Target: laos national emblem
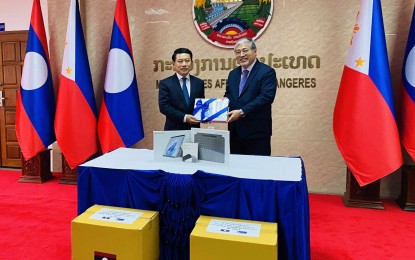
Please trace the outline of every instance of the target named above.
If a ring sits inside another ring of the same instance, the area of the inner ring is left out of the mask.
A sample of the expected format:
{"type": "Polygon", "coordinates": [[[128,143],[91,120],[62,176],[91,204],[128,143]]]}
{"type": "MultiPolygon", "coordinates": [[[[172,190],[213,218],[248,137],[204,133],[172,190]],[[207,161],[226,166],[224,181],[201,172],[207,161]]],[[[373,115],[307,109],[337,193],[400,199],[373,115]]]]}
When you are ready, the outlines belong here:
{"type": "Polygon", "coordinates": [[[193,11],[193,17],[196,28],[201,35],[209,42],[217,46],[225,48],[232,48],[237,41],[242,38],[249,38],[256,39],[261,35],[268,25],[271,19],[273,10],[273,0],[194,0],[193,11]]]}

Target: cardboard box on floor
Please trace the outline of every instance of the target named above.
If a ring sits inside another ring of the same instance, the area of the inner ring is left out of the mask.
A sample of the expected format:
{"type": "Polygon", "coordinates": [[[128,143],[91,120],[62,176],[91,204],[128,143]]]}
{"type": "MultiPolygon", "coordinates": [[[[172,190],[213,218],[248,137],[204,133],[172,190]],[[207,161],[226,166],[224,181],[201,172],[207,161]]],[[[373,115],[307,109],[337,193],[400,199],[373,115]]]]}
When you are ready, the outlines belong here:
{"type": "Polygon", "coordinates": [[[82,214],[75,218],[72,222],[72,260],[98,259],[96,257],[105,257],[109,260],[113,259],[122,260],[146,260],[159,259],[159,217],[158,212],[98,205],[94,205],[82,214]]]}
{"type": "Polygon", "coordinates": [[[207,260],[258,259],[265,260],[270,259],[274,260],[278,258],[277,233],[277,223],[251,221],[225,218],[220,218],[208,216],[200,216],[190,236],[190,260],[207,260]]]}

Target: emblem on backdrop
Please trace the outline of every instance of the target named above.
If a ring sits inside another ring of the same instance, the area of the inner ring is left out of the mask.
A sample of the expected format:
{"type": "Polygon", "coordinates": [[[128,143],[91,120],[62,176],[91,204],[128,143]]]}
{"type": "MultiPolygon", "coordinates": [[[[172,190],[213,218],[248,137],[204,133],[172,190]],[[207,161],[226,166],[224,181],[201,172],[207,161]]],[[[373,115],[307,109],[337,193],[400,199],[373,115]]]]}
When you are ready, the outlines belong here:
{"type": "Polygon", "coordinates": [[[227,48],[231,48],[239,39],[248,37],[254,39],[258,38],[264,31],[268,25],[271,19],[273,10],[273,0],[194,0],[193,9],[193,17],[196,28],[202,37],[209,42],[219,47],[227,48]]]}

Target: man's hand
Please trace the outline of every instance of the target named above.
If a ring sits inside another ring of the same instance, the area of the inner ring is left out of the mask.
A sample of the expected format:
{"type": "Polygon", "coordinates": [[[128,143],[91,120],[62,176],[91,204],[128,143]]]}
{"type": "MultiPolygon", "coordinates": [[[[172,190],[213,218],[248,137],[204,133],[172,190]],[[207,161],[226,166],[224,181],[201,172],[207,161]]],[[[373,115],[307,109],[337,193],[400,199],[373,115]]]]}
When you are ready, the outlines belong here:
{"type": "Polygon", "coordinates": [[[201,122],[195,117],[189,114],[187,114],[186,117],[186,123],[191,124],[197,124],[201,122]]]}
{"type": "Polygon", "coordinates": [[[227,122],[230,123],[239,119],[242,115],[242,111],[239,109],[237,110],[233,110],[229,112],[228,113],[228,118],[227,122]]]}

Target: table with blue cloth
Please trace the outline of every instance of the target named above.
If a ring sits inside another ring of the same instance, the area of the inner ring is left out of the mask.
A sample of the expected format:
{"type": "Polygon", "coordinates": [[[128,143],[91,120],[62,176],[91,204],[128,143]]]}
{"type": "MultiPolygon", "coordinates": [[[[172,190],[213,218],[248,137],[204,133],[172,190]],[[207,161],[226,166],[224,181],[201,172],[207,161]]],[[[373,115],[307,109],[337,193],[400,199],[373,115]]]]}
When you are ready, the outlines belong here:
{"type": "Polygon", "coordinates": [[[308,193],[304,165],[300,157],[281,157],[230,155],[228,165],[200,160],[198,163],[188,163],[177,160],[155,161],[153,150],[121,148],[78,166],[78,214],[81,214],[94,204],[160,211],[160,259],[174,259],[181,260],[189,258],[190,234],[199,216],[203,215],[278,223],[278,251],[279,259],[310,259],[310,233],[308,193]]]}

